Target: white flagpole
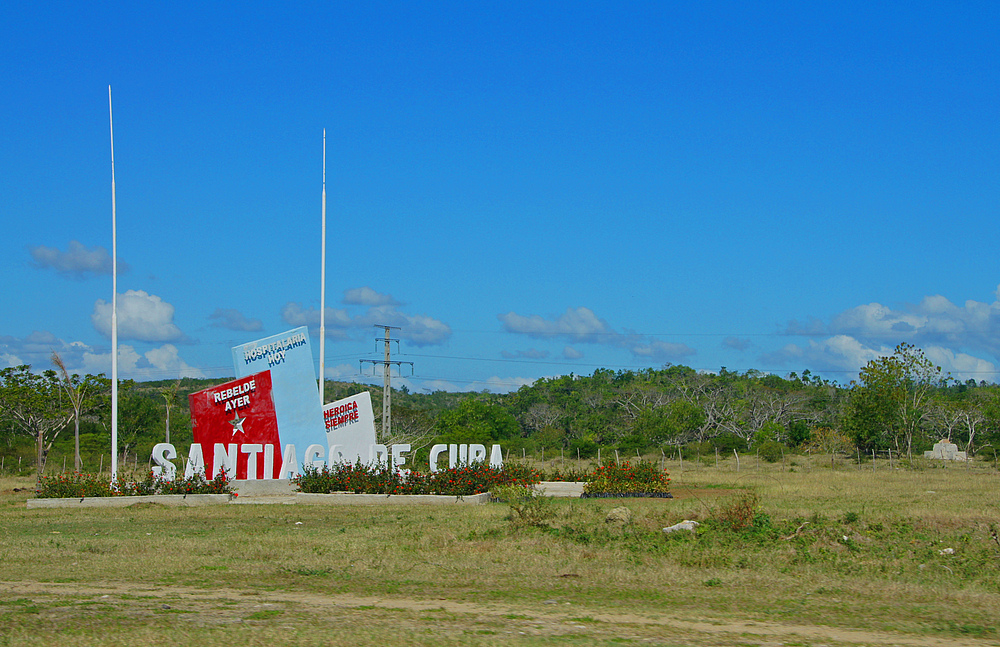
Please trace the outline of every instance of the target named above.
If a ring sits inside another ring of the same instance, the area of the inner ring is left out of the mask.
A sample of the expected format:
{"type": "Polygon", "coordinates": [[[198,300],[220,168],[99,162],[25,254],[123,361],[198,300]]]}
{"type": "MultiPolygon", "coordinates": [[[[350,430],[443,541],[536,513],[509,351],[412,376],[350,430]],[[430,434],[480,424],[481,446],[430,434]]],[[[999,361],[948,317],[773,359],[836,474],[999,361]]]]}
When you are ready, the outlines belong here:
{"type": "Polygon", "coordinates": [[[323,132],[323,168],[322,199],[321,270],[321,298],[319,339],[319,389],[321,405],[325,405],[325,300],[326,278],[326,153],[326,135],[324,127],[323,132]]]}
{"type": "Polygon", "coordinates": [[[113,286],[111,324],[112,359],[111,380],[112,400],[111,423],[111,477],[112,483],[117,482],[118,454],[117,456],[118,440],[118,365],[117,320],[117,244],[116,221],[116,197],[114,163],[113,120],[111,93],[111,88],[109,84],[109,119],[111,139],[112,198],[112,262],[113,286]]]}

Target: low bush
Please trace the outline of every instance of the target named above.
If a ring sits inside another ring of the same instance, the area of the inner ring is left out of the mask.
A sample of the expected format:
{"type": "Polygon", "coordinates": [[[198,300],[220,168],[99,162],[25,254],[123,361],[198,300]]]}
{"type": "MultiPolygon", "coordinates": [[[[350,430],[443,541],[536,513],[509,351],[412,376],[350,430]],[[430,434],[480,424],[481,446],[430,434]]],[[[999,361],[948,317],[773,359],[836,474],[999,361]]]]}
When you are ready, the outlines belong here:
{"type": "Polygon", "coordinates": [[[760,523],[761,519],[759,517],[762,513],[758,494],[751,490],[745,490],[722,501],[715,510],[714,519],[724,528],[735,531],[741,531],[749,529],[760,523]]]}
{"type": "Polygon", "coordinates": [[[490,492],[492,499],[499,502],[506,503],[510,508],[510,512],[507,518],[513,529],[528,527],[544,527],[554,515],[550,497],[543,496],[527,485],[513,484],[495,486],[490,492]]]}
{"type": "Polygon", "coordinates": [[[761,443],[757,449],[761,458],[770,463],[774,463],[782,460],[784,455],[790,451],[785,445],[776,441],[771,440],[761,443]]]}
{"type": "Polygon", "coordinates": [[[639,459],[634,465],[630,461],[619,464],[613,461],[609,461],[595,470],[591,478],[584,487],[584,494],[592,496],[597,495],[615,495],[622,496],[642,494],[664,495],[669,493],[670,481],[668,474],[655,463],[639,459]]]}
{"type": "Polygon", "coordinates": [[[172,481],[166,481],[150,473],[140,480],[131,481],[121,480],[114,484],[106,477],[94,474],[73,472],[50,476],[43,476],[38,479],[35,492],[37,498],[75,498],[183,494],[231,494],[231,482],[223,470],[209,482],[200,473],[188,478],[178,478],[172,481]]]}
{"type": "Polygon", "coordinates": [[[377,465],[336,463],[319,468],[306,467],[303,474],[293,480],[301,492],[316,493],[347,492],[362,494],[394,494],[398,495],[429,494],[460,496],[487,492],[499,485],[530,485],[539,481],[539,472],[519,463],[509,463],[498,469],[483,463],[424,473],[413,471],[405,472],[377,465]]]}
{"type": "Polygon", "coordinates": [[[593,472],[587,469],[575,468],[571,467],[567,468],[556,467],[551,470],[540,472],[540,481],[582,482],[591,480],[593,476],[593,472]]]}

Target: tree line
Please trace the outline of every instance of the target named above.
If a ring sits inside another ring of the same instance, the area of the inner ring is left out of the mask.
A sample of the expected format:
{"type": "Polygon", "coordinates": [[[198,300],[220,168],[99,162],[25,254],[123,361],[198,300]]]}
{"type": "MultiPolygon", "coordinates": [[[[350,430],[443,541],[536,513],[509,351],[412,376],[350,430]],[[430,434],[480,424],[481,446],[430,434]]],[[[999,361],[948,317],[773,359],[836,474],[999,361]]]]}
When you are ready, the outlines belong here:
{"type": "MultiPolygon", "coordinates": [[[[516,453],[563,452],[568,456],[593,457],[601,447],[629,453],[670,452],[698,453],[755,451],[767,459],[796,451],[872,453],[889,451],[906,458],[940,440],[950,440],[973,455],[984,452],[993,458],[1000,445],[1000,387],[991,383],[953,380],[913,345],[900,344],[892,354],[871,360],[851,383],[842,385],[805,371],[781,376],[753,370],[701,372],[680,364],[634,371],[598,369],[588,376],[567,375],[542,379],[508,394],[439,392],[420,394],[394,389],[391,434],[384,434],[380,422],[382,387],[346,382],[325,382],[327,402],[366,390],[371,392],[380,443],[410,442],[419,452],[438,442],[499,443],[516,453]]],[[[74,465],[80,470],[81,450],[92,458],[95,450],[109,452],[110,381],[104,375],[71,375],[53,358],[59,371],[32,372],[29,365],[0,369],[0,455],[32,442],[37,466],[43,468],[54,445],[74,454],[74,465]]],[[[169,440],[181,448],[192,439],[187,394],[225,380],[183,380],[138,383],[124,379],[119,388],[119,449],[145,458],[154,443],[169,440]]]]}

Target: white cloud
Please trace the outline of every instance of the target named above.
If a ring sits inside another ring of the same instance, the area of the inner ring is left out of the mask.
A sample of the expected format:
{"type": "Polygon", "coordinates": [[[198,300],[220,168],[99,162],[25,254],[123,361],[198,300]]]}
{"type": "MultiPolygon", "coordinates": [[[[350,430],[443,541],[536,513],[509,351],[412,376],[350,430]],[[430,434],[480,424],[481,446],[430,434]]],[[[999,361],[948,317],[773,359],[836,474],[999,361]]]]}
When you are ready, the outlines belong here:
{"type": "Polygon", "coordinates": [[[983,380],[996,381],[997,368],[995,364],[979,358],[974,357],[965,353],[956,353],[950,349],[938,347],[930,347],[924,350],[926,356],[936,365],[941,366],[943,373],[950,373],[953,378],[961,381],[965,381],[971,378],[977,381],[983,380]]]}
{"type": "Polygon", "coordinates": [[[325,378],[344,381],[352,381],[359,376],[359,365],[339,364],[335,366],[324,366],[325,378]]]}
{"type": "MultiPolygon", "coordinates": [[[[173,322],[174,306],[164,301],[159,297],[140,290],[130,290],[118,296],[117,315],[119,338],[153,342],[175,341],[183,338],[183,333],[173,322]]],[[[110,338],[111,334],[111,303],[97,299],[91,319],[95,329],[101,334],[110,338]]]]}
{"type": "Polygon", "coordinates": [[[391,295],[379,293],[367,286],[364,287],[351,289],[344,291],[343,304],[348,305],[379,306],[397,306],[401,304],[395,299],[391,295]]]}
{"type": "MultiPolygon", "coordinates": [[[[616,332],[604,319],[600,318],[588,307],[569,308],[561,315],[552,319],[546,319],[539,315],[524,316],[513,312],[497,315],[505,331],[541,339],[565,338],[575,343],[590,343],[627,349],[637,358],[658,361],[674,361],[695,354],[696,350],[684,344],[650,339],[633,333],[616,332]]],[[[569,358],[577,350],[571,349],[569,355],[563,354],[569,358]]]]}
{"type": "Polygon", "coordinates": [[[554,319],[546,319],[538,315],[525,316],[512,312],[496,315],[507,332],[522,334],[535,338],[567,337],[576,342],[597,343],[607,343],[608,339],[614,338],[619,335],[603,320],[597,317],[591,309],[584,307],[569,308],[561,315],[554,319]]]}
{"type": "Polygon", "coordinates": [[[566,346],[563,350],[562,354],[564,358],[572,360],[576,359],[580,359],[584,357],[584,354],[580,351],[570,346],[566,346]]]}
{"type": "Polygon", "coordinates": [[[26,337],[21,339],[10,336],[0,337],[0,366],[16,366],[29,363],[35,370],[43,370],[51,367],[51,354],[56,351],[72,373],[74,367],[80,366],[82,354],[90,348],[81,342],[66,342],[47,331],[35,331],[26,337]]]}
{"type": "MultiPolygon", "coordinates": [[[[70,373],[111,375],[111,353],[106,349],[98,349],[78,341],[66,342],[47,331],[36,331],[24,339],[9,337],[0,337],[0,365],[14,366],[27,363],[37,372],[52,367],[51,354],[57,352],[70,373]]],[[[124,379],[153,380],[177,377],[204,377],[203,371],[189,365],[179,356],[178,349],[171,344],[165,344],[141,354],[132,345],[119,345],[119,376],[124,379]]]]}
{"type": "Polygon", "coordinates": [[[990,303],[967,299],[960,307],[941,295],[925,296],[920,302],[897,309],[878,303],[863,304],[849,309],[834,316],[828,325],[811,316],[805,325],[792,320],[786,329],[786,334],[820,337],[830,335],[826,341],[812,341],[804,349],[793,344],[779,351],[764,356],[764,361],[807,363],[810,370],[843,370],[855,372],[874,357],[891,354],[894,346],[901,342],[909,342],[921,348],[928,357],[958,378],[995,381],[995,363],[976,357],[972,353],[986,353],[1000,360],[1000,285],[990,303]]]}
{"type": "Polygon", "coordinates": [[[871,360],[883,355],[892,355],[893,349],[889,347],[870,348],[855,338],[845,335],[837,335],[824,340],[809,340],[807,346],[803,347],[791,343],[777,351],[764,354],[761,359],[765,364],[788,367],[794,369],[807,368],[814,372],[821,372],[853,373],[855,377],[859,369],[871,360]]]}
{"type": "MultiPolygon", "coordinates": [[[[171,344],[165,344],[141,354],[132,345],[118,345],[118,371],[121,378],[140,380],[155,380],[185,377],[201,378],[205,376],[204,372],[187,364],[179,355],[177,348],[171,344]]],[[[82,369],[88,373],[103,373],[110,376],[111,368],[111,352],[85,352],[82,357],[82,369]]]]}
{"type": "Polygon", "coordinates": [[[25,364],[26,362],[18,356],[5,352],[0,352],[0,367],[13,367],[25,364]]]}
{"type": "Polygon", "coordinates": [[[937,345],[959,349],[986,351],[996,358],[1000,358],[1000,298],[990,303],[968,300],[960,307],[941,295],[925,296],[918,304],[897,309],[878,303],[860,305],[835,315],[827,326],[817,319],[811,317],[805,325],[793,320],[786,329],[786,334],[816,336],[845,334],[875,344],[893,345],[906,341],[922,347],[937,345]]]}
{"type": "Polygon", "coordinates": [[[228,309],[218,308],[208,317],[213,321],[212,326],[230,330],[251,332],[264,330],[261,320],[257,319],[247,319],[242,313],[235,309],[228,309]]]}
{"type": "Polygon", "coordinates": [[[444,343],[451,335],[451,328],[443,322],[424,315],[403,315],[405,323],[401,324],[400,338],[418,347],[432,345],[438,345],[444,343]]]}
{"type": "MultiPolygon", "coordinates": [[[[305,308],[299,303],[289,302],[282,309],[281,314],[284,321],[290,325],[297,326],[306,326],[318,333],[320,322],[320,311],[316,308],[305,308]]],[[[336,309],[327,307],[324,324],[327,338],[342,339],[349,339],[345,330],[354,326],[354,322],[345,309],[336,309]]]]}
{"type": "MultiPolygon", "coordinates": [[[[451,328],[442,321],[423,315],[412,315],[401,312],[391,305],[369,307],[364,314],[351,316],[346,309],[326,309],[326,332],[328,338],[349,339],[348,330],[369,330],[377,325],[387,325],[400,328],[399,338],[417,347],[444,343],[451,335],[451,328]]],[[[304,308],[299,304],[290,302],[283,307],[282,316],[285,322],[296,326],[307,325],[316,332],[319,325],[319,310],[314,308],[304,308]]]]}
{"type": "MultiPolygon", "coordinates": [[[[52,268],[61,274],[75,278],[83,278],[89,275],[110,275],[112,271],[112,259],[105,247],[97,246],[89,249],[75,239],[69,243],[67,251],[63,252],[58,249],[41,245],[30,248],[29,252],[32,257],[35,266],[39,268],[52,268]]],[[[118,273],[122,274],[128,270],[128,266],[119,259],[118,264],[118,273]]]]}
{"type": "MultiPolygon", "coordinates": [[[[860,369],[870,361],[879,357],[892,355],[895,348],[883,345],[869,346],[854,337],[843,335],[837,335],[824,340],[809,340],[806,347],[790,344],[775,352],[766,354],[761,358],[764,363],[797,369],[807,368],[816,373],[831,372],[845,374],[844,382],[856,378],[860,369]]],[[[962,381],[969,379],[996,381],[997,367],[992,363],[965,353],[938,346],[927,346],[922,349],[927,358],[942,368],[942,372],[962,381]]]]}

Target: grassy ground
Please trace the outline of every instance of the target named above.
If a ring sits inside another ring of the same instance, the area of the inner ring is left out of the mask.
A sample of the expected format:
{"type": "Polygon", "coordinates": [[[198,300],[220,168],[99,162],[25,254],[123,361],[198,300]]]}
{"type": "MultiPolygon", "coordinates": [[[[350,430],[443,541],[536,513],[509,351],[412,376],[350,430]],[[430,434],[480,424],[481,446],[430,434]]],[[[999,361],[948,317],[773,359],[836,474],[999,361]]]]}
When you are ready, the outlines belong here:
{"type": "Polygon", "coordinates": [[[277,506],[26,510],[28,479],[0,479],[0,645],[47,645],[70,638],[74,645],[121,645],[154,642],[203,645],[438,644],[472,645],[647,644],[684,645],[924,645],[1000,643],[1000,546],[990,527],[1000,522],[999,476],[991,464],[893,470],[886,464],[855,466],[794,457],[798,464],[758,464],[744,457],[738,472],[734,461],[670,463],[676,500],[550,500],[516,524],[505,504],[448,508],[277,506]],[[683,519],[701,520],[700,533],[665,536],[660,529],[683,519]],[[607,511],[625,504],[633,513],[631,524],[606,523],[607,511]],[[749,512],[737,504],[758,502],[749,512]]]}

